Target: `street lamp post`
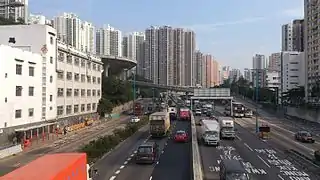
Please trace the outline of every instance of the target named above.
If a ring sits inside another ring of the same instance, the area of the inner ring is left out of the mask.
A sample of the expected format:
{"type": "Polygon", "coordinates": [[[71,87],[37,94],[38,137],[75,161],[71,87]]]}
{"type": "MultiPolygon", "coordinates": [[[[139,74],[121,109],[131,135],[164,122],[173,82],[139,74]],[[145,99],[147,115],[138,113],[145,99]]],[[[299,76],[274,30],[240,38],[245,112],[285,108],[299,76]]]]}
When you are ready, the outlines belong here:
{"type": "Polygon", "coordinates": [[[136,74],[133,70],[132,74],[133,78],[133,83],[132,81],[133,85],[133,113],[135,116],[135,107],[136,93],[136,74]]]}
{"type": "Polygon", "coordinates": [[[258,77],[259,77],[258,73],[258,69],[256,69],[256,89],[255,87],[256,91],[255,93],[256,97],[255,99],[256,101],[256,133],[259,133],[259,129],[258,114],[258,105],[259,91],[258,93],[259,89],[259,81],[258,77]]]}

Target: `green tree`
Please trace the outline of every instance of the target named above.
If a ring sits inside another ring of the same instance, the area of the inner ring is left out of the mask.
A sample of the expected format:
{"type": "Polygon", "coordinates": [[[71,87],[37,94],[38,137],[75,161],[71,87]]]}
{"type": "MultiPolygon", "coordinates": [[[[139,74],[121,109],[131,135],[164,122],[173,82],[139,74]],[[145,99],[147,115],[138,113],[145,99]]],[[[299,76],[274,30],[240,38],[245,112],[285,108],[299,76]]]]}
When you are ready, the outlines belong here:
{"type": "Polygon", "coordinates": [[[97,111],[101,117],[105,117],[105,115],[111,113],[113,108],[113,106],[111,102],[109,101],[111,100],[106,99],[103,97],[102,97],[99,102],[97,109],[97,111]]]}
{"type": "Polygon", "coordinates": [[[305,94],[305,90],[304,86],[298,86],[298,87],[291,89],[286,92],[285,91],[282,95],[283,101],[289,104],[293,104],[295,105],[302,104],[304,101],[305,94]]]}

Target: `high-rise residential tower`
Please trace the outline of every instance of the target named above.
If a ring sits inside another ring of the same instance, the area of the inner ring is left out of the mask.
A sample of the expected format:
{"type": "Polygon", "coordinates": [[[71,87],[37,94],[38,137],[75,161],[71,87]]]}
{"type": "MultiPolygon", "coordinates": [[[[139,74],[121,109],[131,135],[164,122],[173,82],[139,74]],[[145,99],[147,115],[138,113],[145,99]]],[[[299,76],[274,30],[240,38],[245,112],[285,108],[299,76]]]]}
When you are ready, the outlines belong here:
{"type": "Polygon", "coordinates": [[[185,70],[185,42],[184,29],[180,28],[176,28],[175,30],[174,28],[174,45],[173,49],[174,57],[174,64],[173,62],[174,70],[174,85],[180,86],[184,86],[185,82],[185,76],[184,78],[185,70]]]}
{"type": "Polygon", "coordinates": [[[184,49],[185,57],[185,75],[184,73],[185,81],[185,86],[194,86],[195,84],[195,78],[194,74],[195,74],[193,66],[194,66],[194,54],[196,46],[195,38],[195,34],[193,31],[187,30],[186,30],[184,34],[185,36],[185,51],[184,49]]]}
{"type": "Polygon", "coordinates": [[[21,22],[27,23],[28,21],[29,12],[28,9],[28,0],[0,0],[0,17],[3,17],[7,19],[11,19],[15,21],[16,22],[21,22]],[[18,3],[22,5],[17,6],[13,6],[9,4],[13,4],[14,3],[18,3]]]}
{"type": "Polygon", "coordinates": [[[195,64],[194,68],[195,82],[196,85],[202,85],[202,78],[203,70],[202,72],[203,60],[202,61],[203,57],[203,56],[202,52],[198,51],[196,51],[195,54],[195,61],[194,66],[195,64]]]}
{"type": "Polygon", "coordinates": [[[126,57],[133,60],[137,61],[137,67],[133,69],[136,70],[139,75],[143,75],[144,69],[144,48],[143,44],[145,39],[145,34],[141,32],[135,32],[131,33],[126,37],[123,38],[123,47],[124,51],[126,51],[127,55],[126,57]],[[127,41],[126,45],[125,46],[125,41],[127,41]],[[125,47],[128,49],[124,49],[125,47]]]}
{"type": "Polygon", "coordinates": [[[296,19],[289,23],[284,25],[282,25],[282,51],[296,51],[300,52],[304,51],[304,47],[303,43],[304,39],[303,33],[304,25],[304,20],[302,19],[296,19]]]}
{"type": "Polygon", "coordinates": [[[147,79],[154,81],[154,79],[157,79],[157,77],[155,77],[155,74],[158,74],[158,57],[159,53],[158,44],[158,28],[153,26],[145,30],[145,52],[144,60],[145,58],[144,64],[145,72],[144,77],[147,79]]]}
{"type": "Polygon", "coordinates": [[[96,31],[96,50],[98,55],[108,55],[112,56],[121,57],[122,55],[122,36],[121,31],[118,30],[114,28],[109,25],[104,25],[104,26],[96,31]]]}

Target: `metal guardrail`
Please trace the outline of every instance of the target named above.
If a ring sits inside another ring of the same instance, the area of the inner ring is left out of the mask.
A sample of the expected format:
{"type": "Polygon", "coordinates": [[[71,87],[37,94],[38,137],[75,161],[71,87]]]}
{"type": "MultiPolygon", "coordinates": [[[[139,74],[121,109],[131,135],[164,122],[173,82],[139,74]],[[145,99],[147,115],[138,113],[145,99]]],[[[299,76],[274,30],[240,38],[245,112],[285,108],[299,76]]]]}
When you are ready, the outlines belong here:
{"type": "Polygon", "coordinates": [[[193,115],[191,112],[191,124],[192,142],[192,160],[193,176],[190,178],[193,180],[203,180],[203,176],[201,160],[200,155],[198,144],[196,128],[195,120],[193,115]]]}

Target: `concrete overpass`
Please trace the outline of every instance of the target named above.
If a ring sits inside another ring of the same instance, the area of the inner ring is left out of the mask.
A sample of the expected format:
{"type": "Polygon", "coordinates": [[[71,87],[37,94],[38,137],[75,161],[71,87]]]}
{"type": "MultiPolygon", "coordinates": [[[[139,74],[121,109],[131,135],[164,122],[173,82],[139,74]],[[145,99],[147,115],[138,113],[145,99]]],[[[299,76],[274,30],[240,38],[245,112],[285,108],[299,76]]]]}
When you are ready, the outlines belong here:
{"type": "MultiPolygon", "coordinates": [[[[157,84],[146,82],[140,81],[136,81],[136,86],[144,87],[148,87],[162,89],[174,91],[181,92],[186,92],[193,93],[194,89],[194,88],[185,87],[173,86],[169,86],[165,85],[157,84]]],[[[132,83],[133,83],[133,80],[127,80],[132,83]]]]}
{"type": "Polygon", "coordinates": [[[111,56],[107,55],[100,56],[100,57],[104,65],[104,74],[105,76],[114,75],[120,75],[124,73],[125,71],[125,69],[131,69],[137,65],[137,62],[134,60],[129,59],[124,57],[111,56]]]}

